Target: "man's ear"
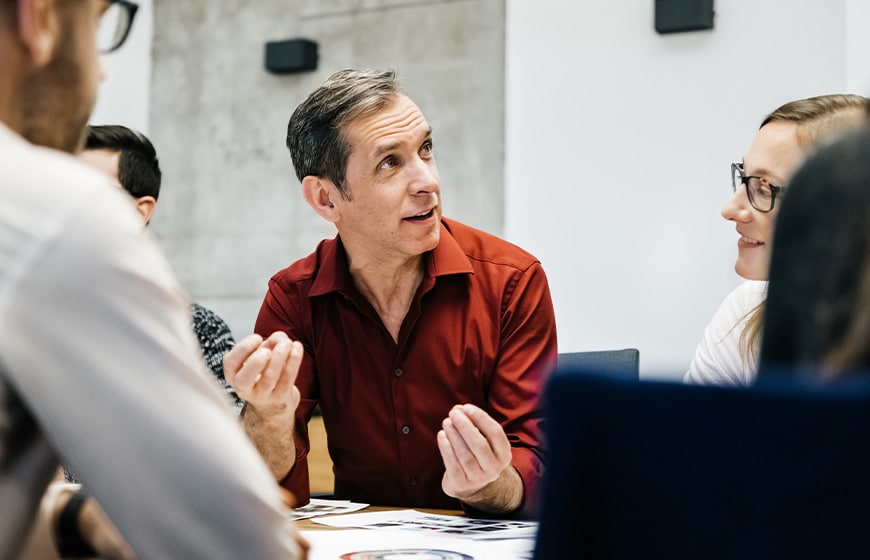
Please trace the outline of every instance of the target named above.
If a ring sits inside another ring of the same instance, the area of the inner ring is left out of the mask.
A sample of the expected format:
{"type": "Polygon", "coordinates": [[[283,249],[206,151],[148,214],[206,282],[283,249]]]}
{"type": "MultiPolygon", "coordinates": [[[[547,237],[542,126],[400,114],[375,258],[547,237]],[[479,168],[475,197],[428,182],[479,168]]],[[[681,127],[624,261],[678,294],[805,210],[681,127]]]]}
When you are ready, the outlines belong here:
{"type": "Polygon", "coordinates": [[[322,217],[328,221],[334,223],[338,221],[340,215],[332,201],[332,195],[338,197],[337,190],[331,181],[315,176],[310,175],[304,177],[302,181],[303,195],[310,206],[322,217]],[[330,191],[337,194],[333,195],[330,191]]]}
{"type": "Polygon", "coordinates": [[[51,60],[58,38],[59,26],[57,8],[54,0],[17,0],[18,8],[18,33],[20,41],[29,53],[34,66],[39,67],[45,66],[51,60]]]}
{"type": "Polygon", "coordinates": [[[144,224],[148,224],[154,212],[156,205],[156,200],[153,196],[147,195],[135,199],[136,208],[142,219],[144,224]]]}

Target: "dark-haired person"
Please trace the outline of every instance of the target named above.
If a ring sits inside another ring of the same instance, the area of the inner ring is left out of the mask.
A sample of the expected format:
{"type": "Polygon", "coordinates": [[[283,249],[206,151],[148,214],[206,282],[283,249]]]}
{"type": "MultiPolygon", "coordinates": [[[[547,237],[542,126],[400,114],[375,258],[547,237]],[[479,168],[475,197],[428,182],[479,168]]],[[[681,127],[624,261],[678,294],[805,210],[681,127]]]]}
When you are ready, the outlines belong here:
{"type": "Polygon", "coordinates": [[[291,375],[261,375],[256,370],[226,375],[245,403],[242,420],[276,477],[304,503],[309,496],[307,423],[316,404],[320,405],[334,468],[336,497],[384,505],[466,509],[474,514],[528,516],[535,512],[536,496],[544,470],[539,393],[556,357],[556,327],[548,283],[540,262],[531,254],[498,238],[442,216],[440,183],[431,128],[416,104],[400,90],[393,72],[388,70],[345,70],[334,73],[295,110],[288,124],[287,142],[304,197],[317,214],[336,226],[338,237],[320,243],[314,253],[273,276],[254,329],[262,334],[283,330],[305,350],[295,384],[291,375]],[[289,404],[298,389],[302,400],[298,408],[289,404]]]}
{"type": "Polygon", "coordinates": [[[735,269],[738,275],[747,280],[728,295],[705,330],[685,377],[686,382],[701,384],[730,385],[750,385],[757,374],[759,346],[774,228],[779,208],[788,191],[791,177],[805,159],[816,147],[842,133],[860,126],[870,120],[870,100],[859,95],[833,94],[792,101],[779,107],[765,118],[741,162],[731,165],[733,195],[722,209],[722,216],[736,225],[738,253],[735,269]]]}
{"type": "MultiPolygon", "coordinates": [[[[79,154],[80,159],[105,172],[132,197],[136,208],[144,223],[148,224],[155,210],[161,187],[162,176],[155,148],[149,139],[142,133],[120,125],[97,125],[88,127],[84,150],[79,154]]],[[[231,330],[224,320],[213,311],[195,302],[191,302],[191,313],[194,332],[198,340],[207,366],[239,409],[243,404],[231,387],[226,383],[223,366],[223,357],[235,344],[231,330]]]]}
{"type": "Polygon", "coordinates": [[[792,180],[788,200],[783,204],[775,231],[777,242],[770,264],[770,286],[767,300],[758,382],[764,381],[768,376],[792,374],[823,380],[830,380],[870,372],[870,128],[863,128],[825,147],[809,159],[792,180]]]}
{"type": "MultiPolygon", "coordinates": [[[[57,520],[56,542],[68,557],[94,555],[83,533],[92,516],[74,496],[62,495],[46,504],[47,517],[36,513],[61,457],[85,476],[88,486],[138,558],[234,559],[243,558],[296,558],[300,554],[279,488],[218,388],[209,379],[190,328],[188,308],[163,256],[143,229],[127,198],[102,175],[69,155],[80,149],[102,72],[99,55],[119,47],[130,29],[137,5],[126,0],[0,0],[0,215],[0,505],[0,558],[19,558],[28,535],[43,519],[57,520]]],[[[270,338],[257,357],[295,367],[285,334],[270,338]]]]}

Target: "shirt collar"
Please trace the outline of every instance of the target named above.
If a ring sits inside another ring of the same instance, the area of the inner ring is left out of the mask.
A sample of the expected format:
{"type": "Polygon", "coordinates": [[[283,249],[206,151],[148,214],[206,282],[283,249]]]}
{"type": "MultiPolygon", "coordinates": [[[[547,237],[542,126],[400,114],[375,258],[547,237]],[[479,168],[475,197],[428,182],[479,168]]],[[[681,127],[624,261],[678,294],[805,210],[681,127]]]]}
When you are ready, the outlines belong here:
{"type": "MultiPolygon", "coordinates": [[[[339,236],[329,242],[323,243],[317,260],[321,262],[309,292],[309,297],[314,297],[333,292],[348,293],[355,285],[350,274],[347,255],[339,236]]],[[[473,268],[467,256],[450,231],[450,221],[442,218],[439,243],[436,248],[424,254],[425,270],[424,279],[432,279],[443,276],[459,274],[473,274],[473,268]]]]}

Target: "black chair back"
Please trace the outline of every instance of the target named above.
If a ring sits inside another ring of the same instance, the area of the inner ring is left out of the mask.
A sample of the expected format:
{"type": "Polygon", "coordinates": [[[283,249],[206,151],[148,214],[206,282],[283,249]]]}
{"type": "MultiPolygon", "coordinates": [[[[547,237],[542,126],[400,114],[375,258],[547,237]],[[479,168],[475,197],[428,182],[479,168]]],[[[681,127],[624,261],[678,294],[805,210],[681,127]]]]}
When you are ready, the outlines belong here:
{"type": "Polygon", "coordinates": [[[535,559],[578,558],[760,559],[779,558],[870,558],[870,446],[870,383],[824,389],[795,383],[747,389],[691,386],[676,383],[620,380],[608,372],[598,376],[562,368],[551,377],[547,389],[548,466],[535,559]]]}
{"type": "Polygon", "coordinates": [[[578,370],[583,369],[598,372],[605,372],[629,379],[639,379],[639,350],[632,348],[624,348],[626,349],[560,353],[557,362],[558,368],[564,368],[578,370]]]}

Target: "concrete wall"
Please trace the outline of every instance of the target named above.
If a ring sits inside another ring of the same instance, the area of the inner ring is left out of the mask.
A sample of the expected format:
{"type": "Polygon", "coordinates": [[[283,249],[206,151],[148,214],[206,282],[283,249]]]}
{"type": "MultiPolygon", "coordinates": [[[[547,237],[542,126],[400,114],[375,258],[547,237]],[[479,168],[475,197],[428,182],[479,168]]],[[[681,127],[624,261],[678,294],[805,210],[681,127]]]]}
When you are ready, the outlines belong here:
{"type": "Polygon", "coordinates": [[[503,220],[504,0],[328,0],[220,0],[155,0],[150,115],[150,135],[158,148],[165,179],[153,226],[180,280],[196,300],[222,314],[238,337],[250,332],[270,275],[313,250],[318,240],[335,235],[332,226],[321,220],[304,202],[284,144],[287,120],[295,106],[331,72],[349,66],[395,67],[406,90],[422,109],[434,130],[446,214],[500,234],[503,220]],[[267,73],[263,64],[265,42],[304,36],[319,43],[320,67],[312,73],[278,76],[267,73]]]}

